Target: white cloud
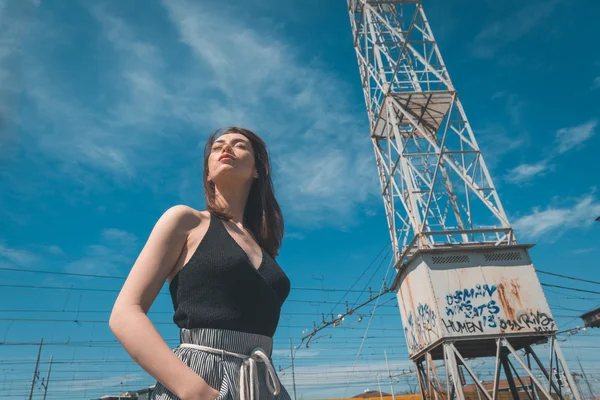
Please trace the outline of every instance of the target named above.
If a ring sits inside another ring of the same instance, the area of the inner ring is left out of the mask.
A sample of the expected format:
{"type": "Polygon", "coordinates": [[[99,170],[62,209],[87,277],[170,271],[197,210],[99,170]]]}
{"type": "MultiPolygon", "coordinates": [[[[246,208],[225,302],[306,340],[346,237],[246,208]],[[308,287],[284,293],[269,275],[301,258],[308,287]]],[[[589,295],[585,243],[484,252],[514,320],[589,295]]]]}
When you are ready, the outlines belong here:
{"type": "Polygon", "coordinates": [[[7,246],[0,240],[0,262],[5,261],[2,263],[8,265],[6,266],[11,268],[20,267],[25,267],[30,268],[35,265],[39,264],[39,257],[33,253],[20,249],[12,248],[7,246]]]}
{"type": "Polygon", "coordinates": [[[74,273],[122,276],[129,270],[135,260],[135,255],[139,252],[137,236],[123,230],[110,228],[105,230],[101,233],[99,243],[91,245],[85,247],[85,256],[80,259],[67,264],[64,269],[68,272],[74,273]]]}
{"type": "Polygon", "coordinates": [[[287,239],[291,239],[302,240],[306,239],[306,236],[303,234],[299,232],[286,232],[285,234],[285,238],[287,239]]]}
{"type": "Polygon", "coordinates": [[[353,112],[343,95],[347,90],[345,84],[327,71],[301,61],[292,47],[277,39],[275,31],[267,35],[251,28],[238,18],[225,14],[222,9],[214,10],[195,2],[181,1],[164,1],[164,5],[183,42],[194,56],[199,69],[205,71],[206,79],[191,84],[187,92],[201,92],[210,89],[220,94],[203,107],[207,114],[206,120],[215,125],[246,124],[264,136],[270,148],[275,168],[275,180],[279,196],[285,208],[295,216],[298,223],[314,223],[351,214],[358,203],[367,201],[370,194],[376,193],[377,176],[364,115],[353,112]],[[233,27],[224,30],[223,26],[233,27]]]}
{"type": "Polygon", "coordinates": [[[537,177],[542,176],[555,167],[550,163],[558,156],[578,147],[593,136],[597,125],[597,121],[592,120],[580,125],[560,129],[556,132],[555,149],[544,159],[532,164],[522,164],[512,169],[506,174],[505,179],[508,182],[518,184],[525,183],[537,177]]]}
{"type": "Polygon", "coordinates": [[[63,250],[58,246],[54,245],[50,245],[48,246],[43,246],[43,249],[51,254],[60,256],[65,254],[63,250]]]}
{"type": "Polygon", "coordinates": [[[543,1],[539,0],[532,2],[528,2],[525,6],[506,18],[486,23],[484,27],[475,37],[471,45],[472,52],[476,57],[489,59],[494,57],[499,51],[528,34],[546,18],[550,15],[560,0],[553,0],[543,1]]]}
{"type": "MultiPolygon", "coordinates": [[[[362,388],[353,384],[363,382],[366,387],[376,388],[378,373],[382,385],[389,389],[389,382],[383,378],[388,372],[386,361],[359,361],[354,367],[354,361],[344,363],[332,362],[312,363],[308,365],[296,366],[295,371],[295,380],[299,393],[310,398],[324,398],[328,392],[331,396],[342,396],[350,380],[351,386],[348,390],[351,397],[355,392],[361,392],[362,388]]],[[[389,362],[390,372],[395,373],[414,367],[412,361],[408,358],[396,360],[390,357],[389,362]]],[[[283,384],[289,392],[292,388],[292,372],[287,370],[278,374],[283,384]]]]}
{"type": "Polygon", "coordinates": [[[534,178],[545,174],[549,170],[553,168],[548,164],[548,160],[543,160],[539,162],[534,164],[522,164],[512,169],[506,174],[505,179],[508,182],[517,184],[521,184],[529,181],[534,178]]]}
{"type": "Polygon", "coordinates": [[[568,230],[586,228],[595,223],[595,218],[600,215],[600,202],[592,195],[586,195],[581,198],[568,200],[565,205],[549,206],[545,209],[535,208],[528,214],[519,217],[514,220],[512,225],[516,230],[518,235],[528,238],[538,239],[559,236],[568,230]]]}
{"type": "Polygon", "coordinates": [[[504,91],[500,91],[492,95],[492,100],[499,99],[503,100],[508,114],[513,125],[517,126],[521,125],[522,117],[523,110],[525,106],[525,102],[517,94],[504,91]]]}
{"type": "MultiPolygon", "coordinates": [[[[119,183],[123,188],[133,184],[157,191],[171,189],[185,199],[200,198],[199,169],[190,167],[202,151],[194,147],[216,128],[227,125],[242,125],[254,130],[265,139],[271,151],[278,198],[296,222],[311,224],[339,219],[353,221],[349,216],[377,192],[378,183],[362,98],[350,103],[348,86],[313,58],[305,59],[266,21],[256,25],[221,7],[210,8],[204,3],[185,1],[164,1],[167,17],[180,39],[174,43],[169,32],[162,41],[149,41],[148,27],[123,19],[109,6],[91,5],[90,12],[98,25],[90,24],[89,33],[98,35],[82,57],[91,57],[91,51],[104,61],[95,82],[68,80],[50,59],[53,45],[73,45],[67,39],[70,27],[61,23],[57,15],[48,14],[35,22],[31,38],[50,32],[53,39],[38,50],[39,42],[28,43],[23,71],[25,85],[21,96],[31,104],[21,130],[27,135],[27,152],[23,156],[42,177],[39,184],[50,191],[53,183],[69,180],[83,197],[119,183]],[[82,84],[98,85],[92,101],[81,90],[82,84]],[[51,163],[55,168],[42,168],[35,163],[51,163]]],[[[33,190],[33,182],[14,177],[9,180],[21,197],[30,198],[43,192],[40,187],[33,190]]],[[[68,201],[78,202],[77,195],[68,193],[68,201]]]]}
{"type": "Polygon", "coordinates": [[[138,240],[136,236],[126,231],[113,228],[103,230],[101,235],[102,239],[119,246],[123,248],[136,248],[138,240]]]}
{"type": "MultiPolygon", "coordinates": [[[[29,38],[45,37],[46,41],[30,40],[24,42],[19,68],[22,85],[20,89],[21,103],[24,104],[20,129],[23,135],[22,142],[26,144],[19,157],[31,161],[31,169],[39,171],[39,183],[7,176],[13,189],[25,198],[33,198],[46,190],[53,191],[52,183],[68,180],[86,193],[102,189],[106,181],[112,185],[130,183],[134,178],[136,184],[149,186],[158,179],[153,174],[139,175],[139,171],[170,155],[169,149],[159,144],[164,138],[162,126],[158,122],[170,109],[164,105],[163,94],[151,85],[160,81],[152,74],[162,66],[159,51],[151,45],[136,39],[127,24],[105,12],[99,5],[91,10],[107,42],[93,41],[78,58],[84,65],[87,57],[106,55],[106,42],[117,55],[109,58],[96,73],[70,79],[58,65],[52,51],[55,47],[63,51],[73,45],[67,40],[72,26],[63,23],[52,13],[38,14],[31,25],[29,38]],[[99,87],[94,89],[90,98],[90,92],[80,88],[89,86],[93,87],[99,82],[99,87]]],[[[72,192],[65,196],[68,201],[78,202],[78,198],[72,192]]],[[[92,35],[98,33],[92,23],[87,32],[92,35]]],[[[22,16],[15,24],[24,24],[28,19],[22,16]]],[[[74,67],[76,71],[89,72],[83,67],[74,67]]]]}
{"type": "Polygon", "coordinates": [[[31,23],[31,17],[35,5],[28,1],[16,2],[0,1],[0,8],[0,155],[6,157],[5,153],[12,149],[16,138],[15,127],[19,113],[15,110],[16,99],[20,90],[20,83],[22,79],[20,68],[23,55],[23,43],[31,23]]]}
{"type": "Polygon", "coordinates": [[[361,153],[357,154],[357,158],[353,160],[351,155],[341,149],[331,148],[305,148],[289,155],[278,163],[279,171],[282,177],[282,196],[288,207],[296,213],[310,217],[311,213],[330,215],[350,213],[358,203],[366,201],[369,195],[376,195],[376,171],[372,155],[361,153]]]}
{"type": "MultiPolygon", "coordinates": [[[[92,13],[100,25],[103,35],[111,45],[116,57],[117,74],[112,82],[116,87],[115,105],[110,108],[111,123],[117,127],[131,127],[150,126],[167,117],[172,111],[172,94],[167,87],[169,83],[166,77],[166,62],[163,57],[161,50],[156,46],[139,38],[127,22],[111,14],[103,6],[97,5],[92,8],[92,13]]],[[[159,132],[153,132],[153,136],[158,136],[159,132]]]]}
{"type": "Polygon", "coordinates": [[[560,129],[556,134],[556,140],[558,148],[558,152],[562,154],[576,147],[592,137],[595,133],[595,129],[597,125],[597,121],[593,120],[583,124],[571,127],[560,129]]]}
{"type": "Polygon", "coordinates": [[[594,252],[598,250],[597,248],[583,248],[581,249],[577,249],[572,251],[573,254],[583,254],[591,252],[594,252]]]}
{"type": "Polygon", "coordinates": [[[591,88],[592,89],[600,89],[600,76],[597,76],[592,83],[591,88]]]}
{"type": "Polygon", "coordinates": [[[478,129],[475,133],[479,145],[482,150],[482,153],[488,167],[493,168],[498,165],[501,159],[508,154],[519,149],[526,144],[527,139],[524,135],[514,136],[510,134],[503,126],[497,125],[490,125],[482,129],[478,129]]]}

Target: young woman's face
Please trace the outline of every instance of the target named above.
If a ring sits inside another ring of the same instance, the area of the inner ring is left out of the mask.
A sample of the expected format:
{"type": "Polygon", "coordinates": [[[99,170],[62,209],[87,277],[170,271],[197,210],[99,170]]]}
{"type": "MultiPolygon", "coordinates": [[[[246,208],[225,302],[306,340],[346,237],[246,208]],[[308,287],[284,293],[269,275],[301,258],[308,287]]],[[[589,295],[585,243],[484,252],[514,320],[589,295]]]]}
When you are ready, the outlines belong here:
{"type": "Polygon", "coordinates": [[[226,133],[214,141],[208,160],[208,178],[217,185],[219,180],[224,179],[245,182],[257,177],[257,173],[255,165],[254,154],[250,141],[243,135],[235,133],[226,133]]]}

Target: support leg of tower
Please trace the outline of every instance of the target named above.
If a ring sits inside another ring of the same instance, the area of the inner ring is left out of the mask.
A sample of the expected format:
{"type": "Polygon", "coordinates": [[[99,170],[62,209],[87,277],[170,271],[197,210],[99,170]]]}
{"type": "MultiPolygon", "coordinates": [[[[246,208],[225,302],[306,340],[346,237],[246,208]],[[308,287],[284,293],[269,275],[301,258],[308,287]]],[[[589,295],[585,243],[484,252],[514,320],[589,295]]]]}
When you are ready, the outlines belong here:
{"type": "Polygon", "coordinates": [[[505,373],[507,380],[513,399],[519,399],[519,396],[518,391],[514,382],[514,380],[508,362],[507,354],[501,354],[501,356],[500,363],[501,363],[505,373]]]}
{"type": "MultiPolygon", "coordinates": [[[[552,376],[548,372],[541,361],[538,357],[537,355],[530,346],[526,346],[525,350],[526,350],[527,354],[531,355],[546,378],[549,381],[550,387],[554,389],[557,394],[560,392],[558,387],[557,387],[555,382],[553,381],[552,376]]],[[[548,393],[551,393],[550,389],[548,393]]]]}
{"type": "Polygon", "coordinates": [[[569,387],[573,396],[577,400],[582,400],[579,391],[569,370],[565,359],[558,343],[555,343],[555,349],[556,355],[558,359],[557,363],[560,362],[563,368],[564,373],[566,377],[569,387]]]}
{"type": "Polygon", "coordinates": [[[452,349],[452,343],[444,343],[444,352],[446,368],[450,373],[453,385],[453,391],[455,391],[458,400],[465,400],[463,389],[459,376],[458,366],[456,361],[456,357],[454,352],[452,349]]]}

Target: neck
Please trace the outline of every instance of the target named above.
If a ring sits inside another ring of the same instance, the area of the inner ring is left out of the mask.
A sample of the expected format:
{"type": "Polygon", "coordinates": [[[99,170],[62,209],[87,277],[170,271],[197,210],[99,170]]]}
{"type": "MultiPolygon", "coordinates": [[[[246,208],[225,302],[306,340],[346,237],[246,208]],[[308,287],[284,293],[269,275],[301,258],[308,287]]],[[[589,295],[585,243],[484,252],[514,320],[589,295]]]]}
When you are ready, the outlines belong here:
{"type": "Polygon", "coordinates": [[[215,187],[215,203],[226,212],[230,214],[232,217],[231,221],[237,224],[243,224],[244,218],[244,213],[250,189],[249,185],[231,185],[233,186],[215,187]]]}

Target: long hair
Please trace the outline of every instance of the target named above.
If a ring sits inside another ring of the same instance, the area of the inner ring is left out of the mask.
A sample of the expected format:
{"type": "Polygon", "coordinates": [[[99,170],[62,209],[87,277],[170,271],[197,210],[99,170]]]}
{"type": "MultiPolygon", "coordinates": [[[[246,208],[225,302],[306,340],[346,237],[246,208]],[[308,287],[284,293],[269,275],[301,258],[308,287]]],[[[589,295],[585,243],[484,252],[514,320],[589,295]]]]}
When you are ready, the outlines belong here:
{"type": "Polygon", "coordinates": [[[268,150],[263,140],[250,130],[239,127],[227,127],[216,130],[209,138],[204,148],[204,169],[203,178],[206,210],[225,220],[229,220],[233,217],[215,203],[215,183],[208,180],[208,160],[213,144],[218,137],[228,133],[235,133],[243,135],[250,141],[254,154],[255,164],[259,178],[253,180],[244,212],[243,222],[255,237],[263,248],[274,258],[278,255],[282,243],[284,224],[282,213],[274,194],[268,150]]]}

